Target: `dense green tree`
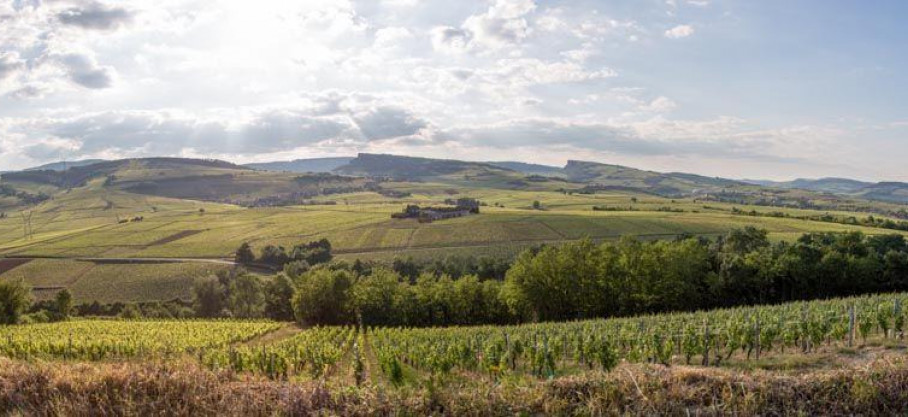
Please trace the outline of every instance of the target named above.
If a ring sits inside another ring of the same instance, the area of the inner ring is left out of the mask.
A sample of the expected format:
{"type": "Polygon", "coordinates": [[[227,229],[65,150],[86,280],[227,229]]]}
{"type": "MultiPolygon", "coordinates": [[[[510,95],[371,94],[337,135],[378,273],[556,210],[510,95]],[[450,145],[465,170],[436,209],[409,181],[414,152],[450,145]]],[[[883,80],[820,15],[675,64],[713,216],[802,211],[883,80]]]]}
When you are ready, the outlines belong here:
{"type": "Polygon", "coordinates": [[[310,325],[321,324],[342,324],[354,322],[350,302],[353,280],[352,274],[345,270],[332,270],[323,266],[309,271],[298,278],[296,282],[292,304],[295,317],[299,322],[310,325]]]}
{"type": "Polygon", "coordinates": [[[263,263],[277,267],[283,267],[290,259],[283,246],[267,245],[262,248],[261,255],[259,260],[263,263]]]}
{"type": "Polygon", "coordinates": [[[54,301],[54,308],[60,319],[64,320],[68,319],[71,313],[73,305],[72,295],[68,290],[64,288],[56,294],[54,301]]]}
{"type": "Polygon", "coordinates": [[[32,302],[31,291],[25,281],[20,280],[18,281],[0,281],[0,324],[14,324],[18,323],[21,317],[28,309],[32,302]]]}
{"type": "Polygon", "coordinates": [[[398,274],[388,269],[381,268],[373,270],[372,275],[358,278],[353,287],[353,301],[364,325],[394,325],[400,323],[399,319],[398,308],[402,307],[399,303],[403,297],[400,290],[401,286],[398,274]]]}
{"type": "Polygon", "coordinates": [[[236,276],[229,289],[228,304],[228,308],[234,317],[245,318],[258,318],[264,316],[265,302],[264,286],[261,278],[255,275],[247,273],[241,273],[236,276]]]}
{"type": "Polygon", "coordinates": [[[250,245],[246,242],[243,242],[236,252],[235,257],[235,263],[242,265],[247,265],[253,263],[255,260],[255,256],[250,245]]]}
{"type": "Polygon", "coordinates": [[[264,285],[265,307],[265,316],[272,319],[289,321],[294,319],[294,313],[292,303],[294,292],[293,284],[290,278],[286,274],[280,273],[271,279],[266,281],[264,285]]]}
{"type": "Polygon", "coordinates": [[[194,293],[193,305],[196,315],[200,317],[211,318],[221,316],[226,307],[226,292],[223,284],[218,279],[212,278],[207,278],[196,281],[193,287],[193,295],[194,293]]]}

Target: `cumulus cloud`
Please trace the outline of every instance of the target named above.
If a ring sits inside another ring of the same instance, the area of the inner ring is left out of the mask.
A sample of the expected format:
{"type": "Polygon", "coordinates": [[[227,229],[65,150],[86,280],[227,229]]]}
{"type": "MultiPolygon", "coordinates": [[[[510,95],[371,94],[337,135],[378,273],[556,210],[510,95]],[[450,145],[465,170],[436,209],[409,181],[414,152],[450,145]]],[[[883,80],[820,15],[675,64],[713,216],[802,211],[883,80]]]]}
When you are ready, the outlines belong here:
{"type": "Polygon", "coordinates": [[[694,34],[695,30],[693,26],[689,25],[679,25],[665,31],[664,36],[671,39],[676,39],[688,37],[694,34]]]}
{"type": "Polygon", "coordinates": [[[308,104],[290,107],[253,109],[239,111],[225,110],[207,115],[197,115],[171,111],[109,111],[62,118],[24,119],[9,123],[0,130],[0,137],[30,135],[37,142],[23,147],[22,153],[33,159],[40,160],[52,159],[67,151],[73,157],[84,157],[100,155],[177,155],[189,150],[199,153],[242,155],[290,151],[302,147],[331,143],[357,144],[364,146],[371,142],[413,137],[429,126],[429,122],[400,107],[384,103],[373,97],[334,96],[317,98],[308,104]],[[331,100],[334,104],[325,106],[331,100]]]}
{"type": "MultiPolygon", "coordinates": [[[[646,71],[647,66],[666,65],[659,57],[638,54],[656,40],[699,35],[700,24],[665,25],[664,14],[706,24],[713,15],[705,0],[677,0],[675,9],[665,2],[630,2],[623,7],[525,0],[474,0],[437,7],[422,0],[323,0],[246,2],[242,1],[152,0],[0,0],[0,166],[16,168],[73,153],[70,157],[179,155],[220,156],[230,159],[261,159],[280,153],[287,157],[305,157],[308,149],[320,149],[325,154],[350,154],[360,150],[419,153],[429,149],[460,149],[458,156],[477,159],[488,151],[531,147],[530,158],[562,146],[587,156],[596,153],[666,157],[689,155],[690,159],[799,157],[823,154],[842,146],[823,146],[825,137],[842,137],[840,133],[814,127],[765,129],[755,122],[705,112],[702,120],[676,120],[678,102],[687,103],[713,90],[678,88],[674,79],[650,79],[662,73],[646,71]]],[[[703,97],[713,103],[722,97],[703,97]]]]}
{"type": "Polygon", "coordinates": [[[644,111],[655,112],[659,113],[671,111],[677,107],[677,104],[672,100],[664,96],[660,96],[646,104],[640,106],[640,109],[644,111]]]}
{"type": "Polygon", "coordinates": [[[545,148],[556,144],[582,150],[632,156],[681,156],[707,158],[726,157],[758,160],[787,161],[799,159],[800,154],[786,152],[799,147],[813,148],[828,144],[828,131],[822,132],[815,128],[805,127],[800,129],[764,130],[753,128],[744,120],[725,117],[699,121],[673,120],[657,117],[646,121],[627,123],[581,122],[553,119],[524,119],[492,124],[450,129],[437,133],[439,140],[463,146],[479,146],[506,149],[521,146],[545,148]]]}
{"type": "Polygon", "coordinates": [[[464,29],[470,31],[474,42],[490,48],[497,48],[520,42],[528,36],[530,30],[525,15],[533,11],[537,7],[532,0],[498,0],[485,14],[474,15],[467,18],[463,25],[464,29]]]}
{"type": "Polygon", "coordinates": [[[427,126],[426,122],[418,118],[409,112],[403,109],[394,107],[377,107],[354,116],[354,120],[357,126],[364,136],[370,140],[377,140],[408,136],[414,135],[427,126]]]}
{"type": "Polygon", "coordinates": [[[386,27],[376,31],[373,46],[377,48],[382,48],[386,49],[400,46],[400,43],[413,37],[412,32],[406,28],[402,27],[386,27]]]}
{"type": "Polygon", "coordinates": [[[25,68],[25,64],[23,60],[20,59],[17,52],[13,51],[14,52],[0,52],[0,82],[12,76],[16,73],[25,68]]]}
{"type": "Polygon", "coordinates": [[[61,23],[78,27],[85,29],[100,30],[111,30],[116,29],[131,22],[133,18],[133,13],[123,7],[109,6],[99,2],[91,2],[81,6],[69,8],[58,13],[57,17],[61,23]]]}
{"type": "Polygon", "coordinates": [[[469,16],[459,28],[448,26],[435,27],[431,32],[433,45],[436,50],[448,52],[481,49],[497,49],[519,43],[527,37],[531,30],[528,22],[525,16],[536,9],[536,3],[531,0],[497,0],[486,12],[469,16]]]}
{"type": "Polygon", "coordinates": [[[465,30],[447,26],[440,26],[432,29],[430,33],[432,44],[435,50],[445,52],[464,52],[468,47],[472,37],[471,33],[465,30]]]}
{"type": "Polygon", "coordinates": [[[107,66],[100,66],[92,56],[86,54],[76,53],[68,53],[56,57],[61,66],[64,68],[71,81],[77,84],[90,89],[102,89],[111,87],[113,83],[115,75],[114,68],[107,66]]]}
{"type": "Polygon", "coordinates": [[[47,93],[47,89],[41,85],[29,84],[13,90],[7,94],[10,97],[20,100],[24,100],[41,98],[47,93]]]}

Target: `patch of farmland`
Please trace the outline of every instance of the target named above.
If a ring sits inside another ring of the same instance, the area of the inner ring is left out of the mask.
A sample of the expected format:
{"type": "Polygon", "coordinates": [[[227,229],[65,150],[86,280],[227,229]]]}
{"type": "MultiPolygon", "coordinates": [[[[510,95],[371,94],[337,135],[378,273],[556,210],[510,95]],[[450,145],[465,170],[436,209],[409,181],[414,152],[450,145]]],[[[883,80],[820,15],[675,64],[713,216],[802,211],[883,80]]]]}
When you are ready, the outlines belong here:
{"type": "Polygon", "coordinates": [[[83,274],[94,266],[93,263],[66,259],[35,259],[27,263],[4,273],[0,274],[0,280],[11,281],[23,280],[33,287],[38,288],[51,287],[55,288],[66,287],[72,284],[83,274]]]}
{"type": "Polygon", "coordinates": [[[0,275],[1,275],[21,265],[28,263],[31,259],[23,259],[0,259],[0,275]]]}
{"type": "Polygon", "coordinates": [[[154,246],[161,245],[169,243],[191,236],[202,232],[202,230],[185,230],[171,235],[153,242],[147,246],[154,246]]]}
{"type": "Polygon", "coordinates": [[[164,301],[177,298],[191,299],[193,282],[198,278],[212,275],[228,266],[198,263],[171,263],[167,264],[98,264],[69,288],[77,302],[87,302],[98,301],[104,303],[117,302],[164,301]]]}

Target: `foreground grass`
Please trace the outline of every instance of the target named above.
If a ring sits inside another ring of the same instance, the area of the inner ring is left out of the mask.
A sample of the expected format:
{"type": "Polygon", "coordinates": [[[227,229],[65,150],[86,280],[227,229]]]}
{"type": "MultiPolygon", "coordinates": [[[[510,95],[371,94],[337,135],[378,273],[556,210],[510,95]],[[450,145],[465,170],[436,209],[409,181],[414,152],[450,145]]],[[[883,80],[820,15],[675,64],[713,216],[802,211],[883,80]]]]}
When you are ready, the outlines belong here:
{"type": "Polygon", "coordinates": [[[820,369],[796,374],[765,370],[739,371],[724,369],[650,365],[622,365],[610,373],[594,372],[551,380],[502,381],[498,384],[468,382],[436,388],[392,388],[381,385],[351,386],[322,381],[300,382],[271,381],[225,371],[215,372],[204,370],[191,363],[66,364],[28,363],[0,360],[0,413],[36,415],[316,415],[597,415],[644,414],[675,415],[888,415],[904,413],[908,408],[908,365],[901,356],[889,356],[835,370],[820,369]]]}

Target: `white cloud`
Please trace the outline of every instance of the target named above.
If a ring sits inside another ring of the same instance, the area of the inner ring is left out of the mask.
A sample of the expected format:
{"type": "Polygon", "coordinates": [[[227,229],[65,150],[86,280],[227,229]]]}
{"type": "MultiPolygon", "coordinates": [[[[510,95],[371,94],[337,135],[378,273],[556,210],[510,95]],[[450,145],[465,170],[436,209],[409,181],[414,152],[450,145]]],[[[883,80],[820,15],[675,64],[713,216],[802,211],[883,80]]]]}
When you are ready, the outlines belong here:
{"type": "MultiPolygon", "coordinates": [[[[375,151],[404,152],[434,156],[482,157],[490,149],[523,149],[530,157],[557,155],[670,158],[679,155],[714,160],[727,156],[738,158],[815,158],[817,148],[847,135],[821,126],[762,126],[755,120],[715,114],[708,102],[718,99],[695,77],[678,89],[678,80],[650,68],[672,65],[649,51],[659,39],[688,37],[718,15],[711,2],[695,0],[637,2],[614,8],[597,3],[537,2],[529,0],[475,0],[441,3],[418,0],[308,0],[304,1],[164,0],[0,0],[0,170],[54,158],[64,149],[82,156],[218,155],[238,160],[375,151]],[[695,19],[696,25],[665,26],[666,12],[671,19],[695,19]],[[701,116],[695,120],[684,120],[687,111],[701,116]]],[[[879,128],[879,134],[898,139],[903,124],[879,128]]]]}
{"type": "Polygon", "coordinates": [[[14,51],[12,52],[4,52],[0,53],[0,81],[2,81],[13,76],[18,72],[25,68],[25,62],[19,58],[19,54],[14,51]]]}
{"type": "Polygon", "coordinates": [[[399,27],[387,27],[378,30],[375,34],[374,46],[377,48],[390,48],[397,47],[402,41],[412,39],[414,35],[407,28],[399,27]]]}
{"type": "Polygon", "coordinates": [[[667,30],[664,33],[667,38],[674,39],[684,38],[693,35],[695,31],[694,27],[690,25],[679,25],[667,30]]]}
{"type": "Polygon", "coordinates": [[[668,112],[675,109],[677,105],[674,101],[664,96],[660,96],[646,104],[640,106],[640,109],[644,111],[659,113],[668,112]]]}
{"type": "Polygon", "coordinates": [[[533,0],[497,0],[486,12],[467,17],[459,27],[447,26],[436,27],[431,31],[433,44],[436,50],[451,52],[462,52],[468,50],[477,50],[484,52],[489,49],[494,50],[518,44],[528,37],[531,31],[529,24],[525,16],[537,9],[533,0]]]}

